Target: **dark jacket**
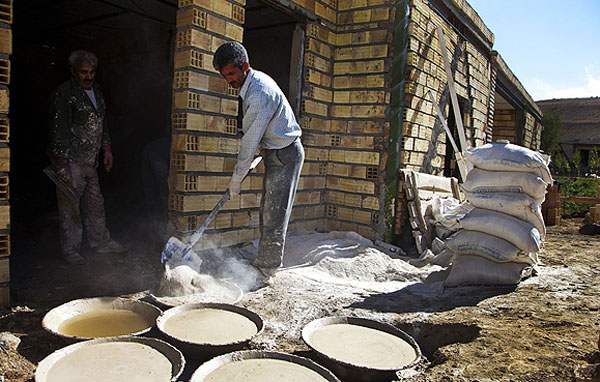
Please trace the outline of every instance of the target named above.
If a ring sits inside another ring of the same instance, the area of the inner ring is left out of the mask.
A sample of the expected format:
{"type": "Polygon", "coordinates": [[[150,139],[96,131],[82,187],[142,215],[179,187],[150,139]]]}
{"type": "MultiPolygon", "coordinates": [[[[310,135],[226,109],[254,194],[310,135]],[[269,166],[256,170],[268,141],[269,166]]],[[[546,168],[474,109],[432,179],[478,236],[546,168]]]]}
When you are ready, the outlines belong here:
{"type": "Polygon", "coordinates": [[[93,88],[97,105],[96,109],[82,87],[71,78],[56,89],[52,96],[50,109],[50,157],[65,157],[76,163],[91,166],[97,166],[99,152],[102,145],[111,143],[106,127],[105,116],[106,105],[98,85],[94,83],[93,88]]]}

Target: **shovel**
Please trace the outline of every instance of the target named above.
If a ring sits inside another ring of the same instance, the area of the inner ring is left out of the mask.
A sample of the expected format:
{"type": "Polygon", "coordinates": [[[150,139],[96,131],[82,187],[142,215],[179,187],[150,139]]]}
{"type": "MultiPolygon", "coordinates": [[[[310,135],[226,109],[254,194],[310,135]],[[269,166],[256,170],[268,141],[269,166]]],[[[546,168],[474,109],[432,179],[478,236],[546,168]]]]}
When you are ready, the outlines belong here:
{"type": "MultiPolygon", "coordinates": [[[[212,220],[223,206],[230,198],[230,194],[228,188],[226,191],[200,227],[191,237],[189,242],[187,244],[175,237],[171,237],[166,244],[162,251],[161,258],[162,264],[166,266],[166,263],[174,256],[184,260],[188,263],[193,263],[199,266],[202,262],[193,250],[194,247],[212,220]]],[[[248,173],[258,165],[262,159],[262,157],[258,155],[252,162],[248,173]]]]}

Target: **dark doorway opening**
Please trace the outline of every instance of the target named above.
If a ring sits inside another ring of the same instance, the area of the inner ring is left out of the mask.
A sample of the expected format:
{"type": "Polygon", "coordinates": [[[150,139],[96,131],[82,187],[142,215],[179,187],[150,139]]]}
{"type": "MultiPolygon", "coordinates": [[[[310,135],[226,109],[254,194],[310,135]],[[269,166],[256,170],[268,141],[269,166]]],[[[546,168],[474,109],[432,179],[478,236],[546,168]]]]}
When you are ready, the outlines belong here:
{"type": "MultiPolygon", "coordinates": [[[[460,174],[457,166],[455,154],[453,146],[450,144],[450,140],[446,136],[446,146],[445,161],[443,175],[445,177],[453,177],[460,178],[460,174]]],[[[449,129],[456,144],[462,152],[467,149],[460,146],[460,141],[458,133],[458,128],[456,122],[455,113],[452,104],[449,104],[449,110],[447,122],[449,129]]],[[[465,100],[459,97],[458,102],[462,120],[464,121],[464,110],[465,100]]]]}
{"type": "MultiPolygon", "coordinates": [[[[105,201],[109,229],[119,225],[133,225],[143,217],[146,209],[142,175],[144,171],[144,150],[155,141],[170,139],[170,127],[173,67],[172,62],[177,0],[98,0],[83,2],[75,0],[48,1],[44,0],[16,1],[14,7],[12,74],[10,89],[11,151],[11,217],[13,237],[18,239],[21,232],[28,233],[28,229],[43,230],[56,230],[56,219],[51,217],[56,208],[54,186],[41,171],[49,162],[46,152],[49,135],[49,100],[54,89],[70,77],[67,59],[72,50],[83,49],[95,53],[99,60],[96,82],[100,84],[106,100],[108,125],[115,162],[112,171],[108,175],[100,165],[98,169],[105,201]]],[[[168,141],[165,148],[157,148],[168,164],[169,146],[168,141]]]]}
{"type": "Polygon", "coordinates": [[[304,40],[305,22],[300,15],[272,3],[255,0],[246,0],[246,20],[244,26],[244,39],[243,43],[248,52],[251,67],[266,73],[274,79],[282,90],[298,116],[302,77],[303,48],[304,40]]]}

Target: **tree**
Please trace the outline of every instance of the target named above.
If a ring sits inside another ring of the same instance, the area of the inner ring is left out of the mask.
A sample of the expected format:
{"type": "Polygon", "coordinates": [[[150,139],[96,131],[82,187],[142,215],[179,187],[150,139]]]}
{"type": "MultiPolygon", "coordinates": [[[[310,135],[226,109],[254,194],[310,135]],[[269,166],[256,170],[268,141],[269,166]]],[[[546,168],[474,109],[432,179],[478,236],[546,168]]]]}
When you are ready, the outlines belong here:
{"type": "Polygon", "coordinates": [[[545,152],[550,154],[554,154],[558,150],[559,142],[562,132],[562,118],[559,112],[555,111],[551,111],[543,115],[542,122],[543,128],[541,136],[541,149],[545,152]]]}
{"type": "Polygon", "coordinates": [[[593,148],[590,152],[589,159],[589,165],[590,173],[598,175],[600,171],[600,155],[596,149],[597,148],[593,148]]]}
{"type": "Polygon", "coordinates": [[[554,169],[557,175],[563,175],[561,176],[569,175],[570,171],[570,167],[569,162],[565,157],[560,151],[557,151],[553,156],[552,160],[551,165],[554,169]]]}

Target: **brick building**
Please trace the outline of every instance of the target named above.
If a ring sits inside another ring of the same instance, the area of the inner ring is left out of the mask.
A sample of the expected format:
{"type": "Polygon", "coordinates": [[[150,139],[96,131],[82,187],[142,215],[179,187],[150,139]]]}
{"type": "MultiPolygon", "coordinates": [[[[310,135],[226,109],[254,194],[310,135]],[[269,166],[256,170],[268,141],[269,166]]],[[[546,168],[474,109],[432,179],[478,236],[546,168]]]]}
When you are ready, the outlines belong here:
{"type": "MultiPolygon", "coordinates": [[[[352,230],[370,238],[392,239],[401,225],[398,198],[398,169],[407,168],[422,172],[451,175],[454,170],[453,156],[428,94],[432,94],[444,110],[451,113],[449,89],[441,51],[437,27],[441,27],[446,40],[468,146],[475,147],[496,139],[505,139],[535,149],[539,148],[541,112],[493,47],[493,34],[465,0],[402,0],[396,1],[306,0],[273,2],[181,0],[179,4],[175,68],[171,189],[169,207],[173,230],[182,234],[191,232],[201,224],[222,193],[234,164],[237,151],[237,95],[234,89],[228,89],[212,67],[212,53],[225,40],[243,41],[248,47],[251,66],[275,75],[297,112],[303,131],[306,159],[290,227],[323,230],[352,230]],[[263,59],[277,49],[278,53],[270,62],[263,59]]],[[[244,183],[242,196],[228,204],[212,226],[203,245],[207,247],[232,245],[256,238],[261,185],[260,174],[255,174],[244,183]]],[[[447,120],[456,132],[452,117],[447,120]]]]}
{"type": "MultiPolygon", "coordinates": [[[[45,153],[48,100],[53,89],[68,77],[66,58],[73,49],[93,50],[101,60],[97,78],[108,101],[116,164],[103,187],[108,204],[122,204],[122,214],[145,215],[153,205],[164,209],[169,219],[156,221],[183,238],[200,225],[224,191],[234,165],[239,144],[237,95],[212,68],[212,54],[224,40],[242,41],[248,49],[252,66],[275,77],[294,108],[303,131],[306,159],[289,229],[350,230],[369,238],[398,239],[403,223],[397,172],[406,168],[432,174],[455,175],[452,151],[431,102],[430,93],[448,116],[449,127],[456,131],[438,29],[443,31],[469,148],[497,139],[506,139],[538,150],[541,113],[499,54],[493,50],[493,34],[465,0],[117,0],[88,0],[83,7],[79,0],[34,0],[24,1],[0,0],[0,222],[0,305],[8,304],[11,233],[26,241],[33,215],[40,226],[55,227],[55,220],[40,218],[52,215],[55,202],[54,187],[40,172],[49,163],[45,153]],[[140,179],[145,170],[147,159],[170,169],[168,196],[146,196],[153,187],[140,179]]],[[[262,177],[260,167],[244,182],[241,196],[226,204],[206,233],[205,247],[230,246],[256,238],[262,177]]]]}

